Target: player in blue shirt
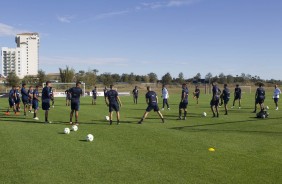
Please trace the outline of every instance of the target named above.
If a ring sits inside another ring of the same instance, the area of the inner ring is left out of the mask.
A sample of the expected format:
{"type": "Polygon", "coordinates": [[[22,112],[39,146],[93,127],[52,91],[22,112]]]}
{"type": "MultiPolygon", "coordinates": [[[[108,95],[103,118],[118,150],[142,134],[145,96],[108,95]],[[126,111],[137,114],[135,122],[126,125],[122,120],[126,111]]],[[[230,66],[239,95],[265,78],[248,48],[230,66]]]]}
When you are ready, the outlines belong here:
{"type": "Polygon", "coordinates": [[[5,114],[8,115],[10,115],[10,108],[13,108],[14,113],[17,114],[15,102],[16,96],[15,94],[16,88],[17,87],[13,86],[9,93],[9,99],[8,97],[9,105],[9,106],[5,114]]]}
{"type": "Polygon", "coordinates": [[[218,87],[216,83],[212,83],[212,96],[213,94],[210,104],[213,115],[213,117],[219,117],[218,107],[219,105],[219,101],[221,93],[221,91],[218,87]],[[216,115],[215,113],[216,111],[216,115]]]}
{"type": "Polygon", "coordinates": [[[242,94],[241,89],[238,84],[237,84],[234,91],[234,97],[233,106],[230,108],[234,108],[235,104],[235,101],[238,100],[239,102],[239,110],[241,107],[241,92],[242,94]]]}
{"type": "Polygon", "coordinates": [[[136,85],[132,92],[133,96],[134,105],[135,104],[137,104],[138,100],[138,94],[139,92],[136,85]]]}
{"type": "Polygon", "coordinates": [[[48,116],[50,108],[51,93],[50,91],[51,83],[52,82],[48,81],[47,80],[46,85],[42,90],[42,108],[45,112],[45,124],[50,123],[52,123],[48,121],[48,116]]]}
{"type": "Polygon", "coordinates": [[[151,87],[148,86],[147,88],[147,92],[145,96],[146,100],[146,102],[148,105],[144,114],[142,118],[138,123],[138,124],[142,124],[142,123],[146,118],[150,111],[153,110],[158,113],[158,114],[164,124],[164,120],[163,116],[160,111],[158,105],[158,99],[157,95],[153,90],[152,92],[151,87]]]}
{"type": "Polygon", "coordinates": [[[119,107],[123,106],[122,105],[121,101],[118,95],[118,92],[117,91],[112,89],[113,87],[113,85],[110,85],[110,90],[106,92],[105,101],[107,105],[108,106],[109,106],[110,125],[112,125],[112,115],[113,110],[116,111],[117,119],[117,124],[119,124],[120,118],[119,107]]]}
{"type": "Polygon", "coordinates": [[[187,84],[185,83],[183,84],[182,85],[181,100],[179,104],[179,118],[177,119],[181,120],[182,118],[182,109],[184,112],[183,120],[186,120],[187,112],[188,99],[189,91],[187,87],[187,84]]]}
{"type": "Polygon", "coordinates": [[[71,126],[73,124],[72,120],[74,111],[75,113],[75,125],[79,125],[78,122],[78,114],[80,107],[80,96],[82,95],[81,82],[77,82],[75,87],[69,89],[69,93],[71,94],[71,107],[70,118],[70,122],[71,126]]]}
{"type": "Polygon", "coordinates": [[[39,109],[39,100],[40,102],[39,97],[39,86],[37,85],[35,89],[33,91],[32,103],[32,107],[34,110],[34,115],[33,119],[38,120],[40,119],[37,117],[37,113],[39,109]]]}
{"type": "Polygon", "coordinates": [[[198,105],[200,93],[200,89],[199,89],[198,85],[196,85],[194,93],[193,92],[194,97],[192,98],[196,98],[197,103],[198,105]]]}
{"type": "Polygon", "coordinates": [[[256,113],[257,109],[257,104],[261,105],[260,106],[261,111],[265,110],[264,109],[265,92],[265,91],[263,87],[263,85],[261,82],[259,85],[259,88],[257,88],[255,96],[255,108],[253,112],[254,113],[256,113]]]}
{"type": "Polygon", "coordinates": [[[230,99],[230,91],[227,86],[227,84],[224,84],[224,88],[221,95],[221,105],[224,104],[225,111],[225,115],[228,115],[228,109],[227,105],[230,99]]]}
{"type": "Polygon", "coordinates": [[[19,112],[20,112],[20,101],[21,103],[20,96],[20,86],[17,86],[15,92],[15,97],[16,111],[19,112]]]}
{"type": "Polygon", "coordinates": [[[26,89],[26,84],[22,84],[21,92],[23,105],[24,105],[24,116],[26,116],[26,112],[28,107],[29,97],[28,91],[26,89]]]}
{"type": "Polygon", "coordinates": [[[96,85],[92,91],[92,106],[93,104],[96,105],[97,95],[97,88],[96,85]]]}
{"type": "Polygon", "coordinates": [[[70,104],[71,96],[68,89],[65,91],[66,97],[66,106],[69,106],[70,104]]]}
{"type": "Polygon", "coordinates": [[[106,86],[103,91],[104,93],[104,97],[106,101],[106,94],[108,90],[106,86]]]}
{"type": "Polygon", "coordinates": [[[28,98],[29,111],[31,114],[32,110],[32,106],[33,94],[33,86],[30,86],[28,92],[29,97],[28,98]]]}

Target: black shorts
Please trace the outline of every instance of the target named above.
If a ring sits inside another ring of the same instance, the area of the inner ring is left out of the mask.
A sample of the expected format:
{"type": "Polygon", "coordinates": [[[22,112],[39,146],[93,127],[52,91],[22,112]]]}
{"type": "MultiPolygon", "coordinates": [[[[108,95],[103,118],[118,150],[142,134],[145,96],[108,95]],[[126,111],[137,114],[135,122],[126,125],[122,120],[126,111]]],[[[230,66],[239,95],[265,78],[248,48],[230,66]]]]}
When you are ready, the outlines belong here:
{"type": "Polygon", "coordinates": [[[97,95],[93,95],[92,97],[93,99],[97,99],[97,95]]]}
{"type": "Polygon", "coordinates": [[[240,100],[241,98],[241,96],[240,95],[236,95],[234,100],[240,100]]]}
{"type": "Polygon", "coordinates": [[[9,104],[10,108],[14,106],[15,104],[14,100],[9,100],[9,104]]]}
{"type": "Polygon", "coordinates": [[[50,101],[46,102],[48,101],[43,102],[45,101],[42,101],[42,109],[45,110],[50,110],[50,101]]]}
{"type": "Polygon", "coordinates": [[[179,107],[179,109],[186,109],[188,105],[188,102],[180,102],[179,107]]]}
{"type": "Polygon", "coordinates": [[[223,99],[224,103],[224,104],[228,104],[229,100],[230,99],[223,99]]]}
{"type": "Polygon", "coordinates": [[[118,112],[119,110],[119,104],[117,103],[110,103],[109,106],[109,112],[115,111],[118,112]]]}
{"type": "Polygon", "coordinates": [[[200,95],[199,94],[195,94],[194,96],[195,98],[199,98],[200,95]]]}
{"type": "Polygon", "coordinates": [[[212,99],[210,102],[210,106],[219,106],[219,99],[214,99],[216,100],[212,99]]]}
{"type": "Polygon", "coordinates": [[[256,100],[256,104],[260,104],[264,103],[264,98],[257,98],[256,100]]]}
{"type": "Polygon", "coordinates": [[[29,104],[29,100],[27,99],[22,99],[23,104],[25,105],[29,104]]]}
{"type": "Polygon", "coordinates": [[[15,101],[15,104],[19,104],[21,101],[18,97],[15,101]]]}
{"type": "Polygon", "coordinates": [[[80,102],[71,102],[71,110],[79,111],[80,107],[80,102]]]}
{"type": "Polygon", "coordinates": [[[36,110],[38,110],[39,104],[38,106],[38,101],[37,100],[33,100],[32,104],[32,108],[36,110]]]}
{"type": "Polygon", "coordinates": [[[148,105],[147,109],[146,107],[146,112],[150,112],[152,110],[156,111],[155,112],[159,111],[159,108],[157,104],[153,105],[148,105]]]}
{"type": "Polygon", "coordinates": [[[277,103],[278,103],[279,99],[280,98],[274,98],[274,102],[277,103]]]}

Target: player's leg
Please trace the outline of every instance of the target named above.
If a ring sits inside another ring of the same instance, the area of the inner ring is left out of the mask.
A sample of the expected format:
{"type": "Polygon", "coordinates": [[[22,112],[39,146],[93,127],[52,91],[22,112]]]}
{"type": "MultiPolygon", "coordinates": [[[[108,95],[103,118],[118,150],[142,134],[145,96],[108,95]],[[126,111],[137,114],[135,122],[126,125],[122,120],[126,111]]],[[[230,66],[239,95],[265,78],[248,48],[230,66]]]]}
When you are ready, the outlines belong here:
{"type": "Polygon", "coordinates": [[[166,99],[166,101],[167,109],[170,110],[170,105],[169,107],[168,99],[166,99]]]}
{"type": "Polygon", "coordinates": [[[70,124],[72,125],[73,124],[72,120],[74,111],[75,110],[71,109],[70,116],[70,124]]]}
{"type": "Polygon", "coordinates": [[[274,101],[276,108],[275,110],[278,110],[278,101],[279,99],[278,98],[274,98],[274,101]]]}
{"type": "Polygon", "coordinates": [[[224,102],[225,114],[226,115],[228,115],[228,107],[227,106],[228,102],[224,102]]]}
{"type": "Polygon", "coordinates": [[[118,126],[120,123],[120,112],[118,111],[116,111],[117,121],[118,126]]]}
{"type": "Polygon", "coordinates": [[[110,125],[112,125],[112,117],[113,111],[110,111],[109,114],[110,121],[110,125]]]}
{"type": "Polygon", "coordinates": [[[165,105],[166,103],[166,99],[164,97],[163,100],[162,110],[164,110],[165,105]]]}
{"type": "Polygon", "coordinates": [[[79,125],[78,121],[79,111],[77,110],[75,110],[75,119],[76,125],[79,125]]]}
{"type": "Polygon", "coordinates": [[[157,112],[163,123],[164,123],[164,118],[160,111],[157,111],[157,112]]]}
{"type": "Polygon", "coordinates": [[[50,110],[45,110],[45,123],[49,123],[48,119],[49,111],[50,110]]]}
{"type": "Polygon", "coordinates": [[[143,116],[139,122],[138,123],[138,124],[142,124],[142,123],[146,118],[149,113],[150,112],[146,112],[148,111],[146,110],[143,116]]]}
{"type": "Polygon", "coordinates": [[[238,99],[239,103],[239,110],[241,107],[241,98],[238,99]]]}
{"type": "Polygon", "coordinates": [[[258,100],[256,98],[255,103],[255,105],[253,113],[256,113],[257,109],[258,100]]]}

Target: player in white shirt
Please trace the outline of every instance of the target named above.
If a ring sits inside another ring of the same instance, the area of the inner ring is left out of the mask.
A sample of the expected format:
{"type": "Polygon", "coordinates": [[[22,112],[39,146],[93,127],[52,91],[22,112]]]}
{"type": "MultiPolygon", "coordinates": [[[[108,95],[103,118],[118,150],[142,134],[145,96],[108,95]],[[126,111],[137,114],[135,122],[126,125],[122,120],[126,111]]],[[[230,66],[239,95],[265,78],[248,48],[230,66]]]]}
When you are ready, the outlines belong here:
{"type": "Polygon", "coordinates": [[[167,109],[170,110],[170,108],[168,102],[169,94],[167,89],[165,85],[162,86],[162,91],[163,105],[162,110],[164,110],[165,105],[167,105],[167,109]]]}
{"type": "Polygon", "coordinates": [[[275,85],[274,93],[273,96],[274,102],[276,106],[276,110],[278,110],[278,106],[279,96],[281,94],[281,90],[279,89],[277,85],[275,85]]]}

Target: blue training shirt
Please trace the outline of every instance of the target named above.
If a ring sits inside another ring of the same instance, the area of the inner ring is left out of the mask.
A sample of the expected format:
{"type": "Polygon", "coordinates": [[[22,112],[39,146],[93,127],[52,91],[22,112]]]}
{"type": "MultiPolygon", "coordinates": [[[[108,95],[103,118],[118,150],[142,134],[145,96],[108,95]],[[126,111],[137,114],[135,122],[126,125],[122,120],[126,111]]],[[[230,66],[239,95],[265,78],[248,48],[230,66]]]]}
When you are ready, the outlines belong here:
{"type": "Polygon", "coordinates": [[[110,90],[106,92],[106,96],[108,99],[110,104],[118,103],[117,96],[118,98],[118,92],[115,90],[111,90],[113,89],[110,90]]]}
{"type": "Polygon", "coordinates": [[[182,88],[181,99],[181,101],[182,99],[184,103],[188,103],[188,98],[189,92],[188,88],[182,88]]]}
{"type": "Polygon", "coordinates": [[[71,94],[71,102],[79,102],[80,101],[80,97],[82,94],[82,89],[78,87],[74,87],[69,89],[69,93],[71,94]]]}
{"type": "Polygon", "coordinates": [[[42,102],[49,102],[51,98],[50,91],[50,87],[47,87],[47,86],[43,88],[42,93],[42,102]]]}
{"type": "Polygon", "coordinates": [[[157,103],[157,94],[153,91],[149,91],[146,93],[146,97],[145,95],[146,99],[150,100],[149,101],[149,105],[156,105],[157,103]]]}

